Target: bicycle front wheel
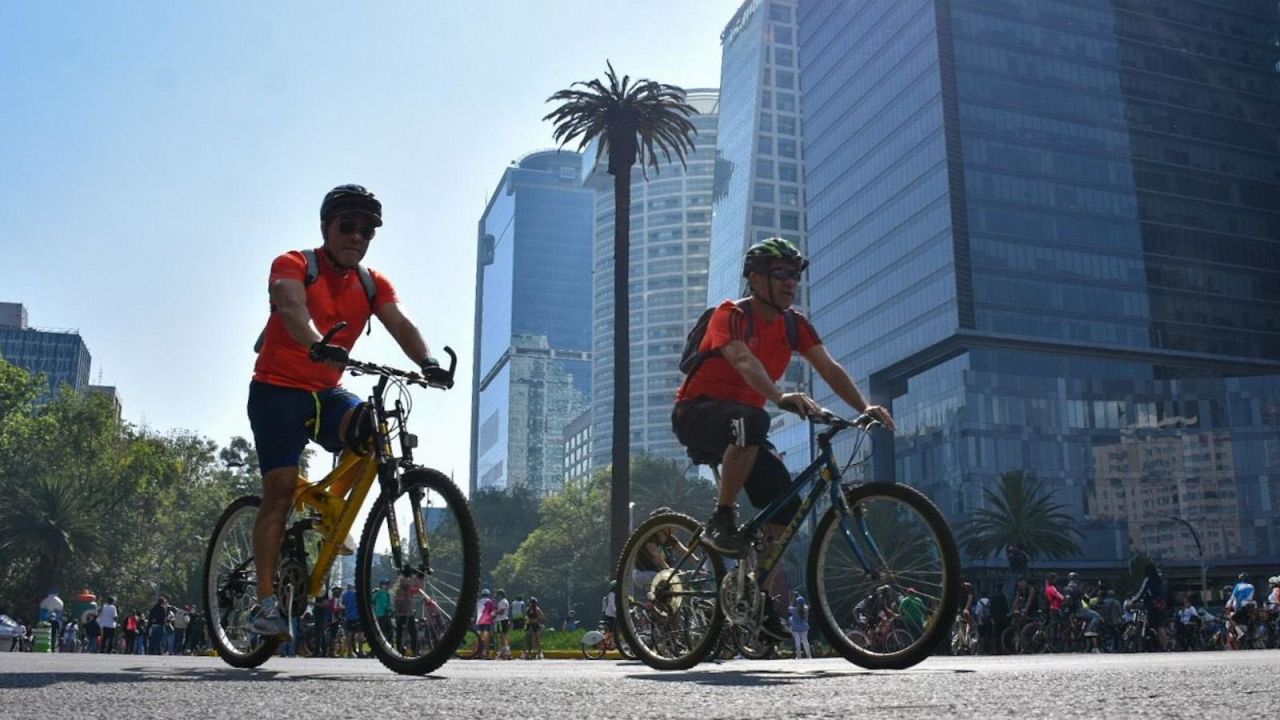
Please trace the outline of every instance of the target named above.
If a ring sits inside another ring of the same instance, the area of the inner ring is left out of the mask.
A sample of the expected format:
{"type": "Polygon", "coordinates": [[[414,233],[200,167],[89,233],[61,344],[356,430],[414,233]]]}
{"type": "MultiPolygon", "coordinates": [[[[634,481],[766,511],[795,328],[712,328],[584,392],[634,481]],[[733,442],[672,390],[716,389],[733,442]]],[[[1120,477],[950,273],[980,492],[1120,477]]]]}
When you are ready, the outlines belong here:
{"type": "Polygon", "coordinates": [[[702,527],[692,518],[678,513],[663,513],[649,518],[628,538],[617,567],[619,632],[639,659],[652,668],[664,670],[688,669],[715,651],[725,618],[719,604],[717,579],[723,572],[723,564],[719,556],[693,541],[702,527]]]}
{"type": "Polygon", "coordinates": [[[473,517],[462,494],[448,477],[435,470],[417,468],[405,471],[400,480],[400,492],[395,495],[381,494],[372,506],[362,534],[356,568],[359,606],[361,618],[376,618],[375,605],[384,612],[387,601],[393,605],[397,616],[412,615],[441,629],[423,638],[416,630],[417,621],[410,623],[366,623],[366,641],[375,656],[388,668],[400,674],[422,675],[437,669],[456,653],[470,626],[478,592],[480,553],[473,517]]]}
{"type": "Polygon", "coordinates": [[[831,507],[818,525],[808,557],[809,590],[818,625],[834,649],[851,662],[872,669],[902,669],[919,663],[947,639],[956,611],[961,574],[958,552],[952,533],[939,510],[920,492],[908,486],[890,483],[870,483],[846,490],[843,507],[831,507]],[[864,600],[872,600],[902,617],[911,641],[903,647],[888,648],[867,643],[864,634],[851,632],[860,622],[857,606],[864,600]]]}
{"type": "Polygon", "coordinates": [[[256,572],[252,542],[253,529],[261,504],[261,498],[247,495],[232,502],[217,522],[206,553],[204,577],[204,604],[212,644],[221,658],[232,667],[251,668],[260,666],[273,655],[278,645],[278,639],[262,637],[251,632],[250,626],[258,609],[256,589],[256,572]]]}

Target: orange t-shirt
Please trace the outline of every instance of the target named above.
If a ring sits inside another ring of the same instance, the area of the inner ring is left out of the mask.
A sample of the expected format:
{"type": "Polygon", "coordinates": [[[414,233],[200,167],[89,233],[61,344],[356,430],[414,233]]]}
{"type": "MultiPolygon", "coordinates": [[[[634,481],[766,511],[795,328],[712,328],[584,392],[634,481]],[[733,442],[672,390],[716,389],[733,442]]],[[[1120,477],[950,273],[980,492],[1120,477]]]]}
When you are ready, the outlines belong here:
{"type": "MultiPolygon", "coordinates": [[[[676,402],[706,397],[760,407],[765,406],[766,398],[752,388],[727,359],[719,354],[706,359],[692,376],[681,385],[676,396],[676,402]]],[[[752,309],[753,329],[746,343],[752,354],[759,359],[771,379],[775,382],[783,376],[791,359],[792,351],[787,335],[784,318],[778,313],[771,322],[764,320],[761,311],[752,309]]],[[[700,347],[702,353],[719,349],[732,340],[742,340],[746,336],[745,327],[746,315],[733,300],[725,300],[717,308],[710,319],[700,347]]],[[[802,353],[821,343],[816,331],[803,315],[796,311],[798,335],[797,352],[802,353]]]]}
{"type": "MultiPolygon", "coordinates": [[[[341,320],[349,324],[329,341],[350,350],[372,315],[372,307],[355,269],[341,270],[336,268],[321,249],[316,249],[319,271],[316,280],[306,288],[307,306],[315,327],[324,334],[341,320]]],[[[253,380],[269,384],[312,391],[328,389],[338,385],[343,371],[310,360],[308,348],[296,342],[289,334],[279,313],[272,312],[267,323],[264,342],[255,364],[253,380]]],[[[291,279],[305,283],[307,264],[302,251],[291,251],[277,257],[272,263],[268,285],[278,279],[291,279]]],[[[386,277],[374,270],[369,270],[375,284],[375,303],[379,306],[398,301],[393,287],[386,277]]]]}

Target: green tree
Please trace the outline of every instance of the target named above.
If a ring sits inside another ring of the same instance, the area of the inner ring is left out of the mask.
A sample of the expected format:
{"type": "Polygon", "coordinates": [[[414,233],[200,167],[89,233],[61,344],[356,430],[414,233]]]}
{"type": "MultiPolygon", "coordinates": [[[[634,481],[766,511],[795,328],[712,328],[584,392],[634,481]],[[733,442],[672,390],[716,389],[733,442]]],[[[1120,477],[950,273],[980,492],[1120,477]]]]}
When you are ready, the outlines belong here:
{"type": "Polygon", "coordinates": [[[634,524],[638,525],[655,509],[663,507],[700,518],[714,508],[716,489],[711,481],[697,476],[686,474],[680,464],[672,460],[653,457],[645,453],[640,453],[631,460],[631,481],[635,503],[633,515],[634,524]]]}
{"type": "Polygon", "coordinates": [[[1084,537],[1072,524],[1074,519],[1061,504],[1054,501],[1053,492],[1031,473],[1017,470],[1002,473],[996,489],[983,488],[987,506],[974,510],[970,518],[959,527],[959,542],[970,557],[983,559],[995,556],[1011,543],[1019,543],[1031,558],[1063,559],[1079,555],[1081,550],[1078,541],[1084,537]]]}
{"type": "Polygon", "coordinates": [[[612,435],[611,459],[614,470],[610,500],[611,549],[614,558],[619,555],[628,535],[629,491],[630,389],[629,275],[630,197],[632,167],[639,161],[643,172],[646,164],[659,173],[659,150],[668,163],[674,154],[684,166],[686,151],[692,151],[695,129],[689,117],[698,112],[687,103],[684,89],[640,78],[633,83],[628,75],[619,79],[611,64],[607,64],[607,84],[598,79],[576,83],[552,95],[547,101],[562,103],[543,119],[555,123],[554,137],[562,146],[578,138],[580,151],[593,141],[599,141],[597,157],[608,154],[608,173],[614,176],[614,272],[613,277],[614,327],[612,435]]]}
{"type": "Polygon", "coordinates": [[[539,500],[528,487],[517,487],[508,492],[500,490],[485,490],[477,493],[468,500],[476,524],[483,565],[488,571],[486,581],[493,584],[492,569],[505,555],[515,551],[520,545],[539,524],[539,500]]]}
{"type": "Polygon", "coordinates": [[[541,508],[541,521],[515,551],[502,558],[493,571],[495,582],[505,587],[509,593],[538,597],[552,621],[562,618],[570,605],[581,605],[589,610],[583,617],[590,618],[598,600],[606,590],[612,569],[606,543],[601,542],[609,530],[605,520],[608,503],[608,475],[601,471],[591,478],[568,482],[560,493],[543,501],[541,508]]]}

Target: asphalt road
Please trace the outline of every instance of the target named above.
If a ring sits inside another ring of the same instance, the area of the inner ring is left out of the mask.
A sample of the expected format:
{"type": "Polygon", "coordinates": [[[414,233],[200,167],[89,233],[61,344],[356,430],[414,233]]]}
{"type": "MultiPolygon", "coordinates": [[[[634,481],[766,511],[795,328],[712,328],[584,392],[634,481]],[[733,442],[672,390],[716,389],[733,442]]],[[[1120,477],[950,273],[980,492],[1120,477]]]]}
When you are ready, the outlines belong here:
{"type": "Polygon", "coordinates": [[[273,659],[257,671],[235,670],[212,658],[0,653],[0,717],[115,718],[426,718],[676,718],[961,717],[1216,718],[1267,717],[1280,708],[1280,650],[1142,655],[934,658],[906,671],[866,671],[839,660],[732,661],[706,664],[688,672],[661,673],[634,662],[563,660],[488,662],[454,660],[427,678],[396,676],[373,660],[273,659]]]}

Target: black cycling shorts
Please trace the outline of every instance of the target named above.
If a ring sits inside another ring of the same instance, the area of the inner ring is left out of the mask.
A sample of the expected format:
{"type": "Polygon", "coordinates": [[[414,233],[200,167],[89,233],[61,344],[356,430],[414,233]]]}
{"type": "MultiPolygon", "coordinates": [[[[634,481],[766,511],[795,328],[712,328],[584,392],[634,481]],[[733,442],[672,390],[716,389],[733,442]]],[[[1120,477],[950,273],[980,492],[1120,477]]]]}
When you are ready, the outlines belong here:
{"type": "Polygon", "coordinates": [[[255,381],[250,384],[248,414],[262,474],[281,467],[291,467],[299,465],[303,450],[309,441],[315,441],[330,452],[337,452],[345,447],[337,431],[342,419],[350,409],[358,405],[361,401],[353,394],[340,387],[314,392],[299,389],[282,387],[255,381]]]}
{"type": "MultiPolygon", "coordinates": [[[[673,429],[679,441],[688,449],[721,457],[728,445],[757,446],[761,449],[744,486],[751,504],[761,510],[790,489],[792,478],[767,436],[770,425],[770,415],[762,408],[707,398],[698,398],[677,404],[672,416],[673,429]]],[[[799,506],[799,500],[794,498],[772,522],[786,524],[799,506]]]]}

